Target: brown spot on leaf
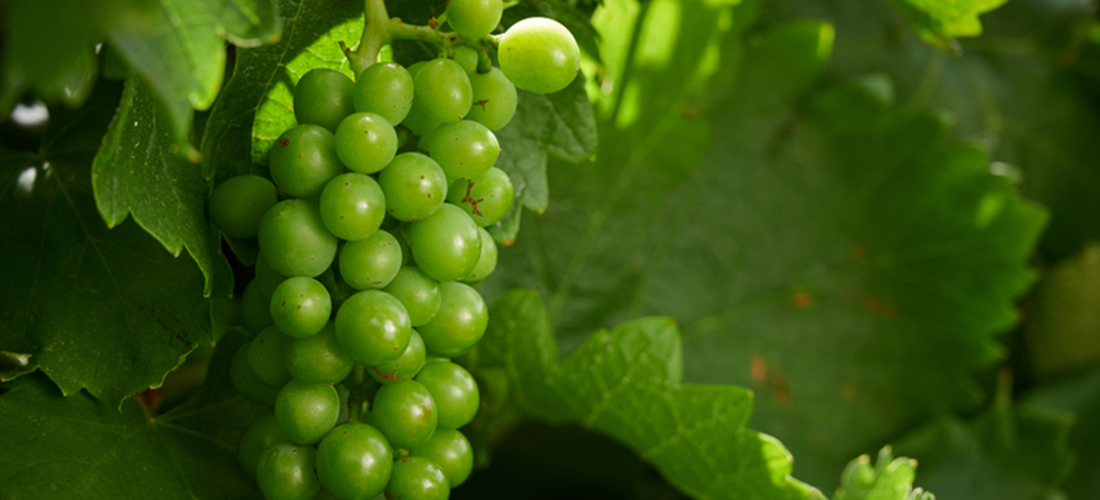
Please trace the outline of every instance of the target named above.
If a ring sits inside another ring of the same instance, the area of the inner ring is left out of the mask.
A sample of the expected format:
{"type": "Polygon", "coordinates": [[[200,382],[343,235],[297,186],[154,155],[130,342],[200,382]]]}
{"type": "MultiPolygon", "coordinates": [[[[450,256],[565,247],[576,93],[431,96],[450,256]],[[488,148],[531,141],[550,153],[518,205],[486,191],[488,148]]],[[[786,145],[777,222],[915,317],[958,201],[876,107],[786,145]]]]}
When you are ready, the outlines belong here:
{"type": "Polygon", "coordinates": [[[863,304],[867,309],[884,317],[891,319],[896,317],[897,313],[896,307],[889,303],[867,295],[863,300],[863,304]]]}
{"type": "Polygon", "coordinates": [[[767,365],[765,360],[761,357],[757,355],[752,357],[750,362],[751,368],[751,377],[753,382],[757,384],[763,384],[767,378],[767,365]]]}
{"type": "Polygon", "coordinates": [[[852,247],[851,252],[854,259],[858,261],[862,261],[866,259],[867,250],[865,246],[857,244],[852,247]]]}
{"type": "Polygon", "coordinates": [[[793,302],[797,308],[805,308],[810,306],[813,302],[813,295],[806,291],[801,291],[796,293],[793,297],[793,302]]]}

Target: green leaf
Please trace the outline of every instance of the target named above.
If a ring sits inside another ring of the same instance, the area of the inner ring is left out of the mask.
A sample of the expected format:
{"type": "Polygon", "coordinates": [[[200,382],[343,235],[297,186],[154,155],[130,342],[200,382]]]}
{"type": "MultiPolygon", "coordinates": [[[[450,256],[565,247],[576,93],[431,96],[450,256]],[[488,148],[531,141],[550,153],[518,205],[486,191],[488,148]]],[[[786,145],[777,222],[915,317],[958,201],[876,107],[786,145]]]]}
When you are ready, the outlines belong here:
{"type": "Polygon", "coordinates": [[[1076,256],[1060,261],[1045,272],[1042,279],[1029,296],[1024,305],[1026,311],[1023,329],[1028,365],[1036,378],[1043,380],[1059,376],[1100,360],[1100,244],[1091,244],[1076,256]]]}
{"type": "Polygon", "coordinates": [[[108,230],[97,212],[91,182],[91,162],[119,98],[119,88],[106,81],[76,113],[55,107],[39,153],[5,151],[0,162],[0,210],[13,216],[0,219],[0,255],[7,264],[0,271],[2,314],[0,325],[0,351],[30,355],[28,362],[2,376],[6,380],[40,368],[68,395],[83,389],[112,406],[135,392],[160,385],[166,373],[177,367],[198,342],[211,344],[211,303],[202,298],[204,277],[190,261],[173,258],[137,224],[123,224],[108,230]]]}
{"type": "Polygon", "coordinates": [[[742,498],[769,499],[822,498],[816,490],[790,477],[791,457],[778,441],[745,428],[752,409],[752,394],[742,388],[681,384],[683,364],[679,331],[669,318],[646,318],[594,333],[582,347],[560,363],[545,307],[535,291],[520,289],[505,294],[491,307],[489,329],[477,349],[475,373],[503,371],[508,375],[513,396],[527,414],[538,418],[571,422],[610,435],[639,453],[644,459],[653,464],[670,483],[697,498],[742,498]]]}
{"type": "Polygon", "coordinates": [[[135,222],[156,238],[177,258],[185,247],[205,275],[204,296],[215,294],[215,284],[219,283],[218,296],[228,297],[232,290],[232,271],[219,249],[218,232],[207,220],[205,206],[213,186],[201,176],[200,167],[175,153],[176,146],[157,109],[155,99],[147,85],[134,78],[126,82],[121,102],[101,147],[92,165],[92,180],[98,209],[109,228],[121,224],[132,212],[135,222]]]}
{"type": "MultiPolygon", "coordinates": [[[[742,385],[759,391],[752,427],[776,436],[798,457],[797,476],[825,488],[836,487],[835,473],[850,457],[877,446],[937,411],[977,409],[986,395],[972,373],[998,363],[1003,351],[994,338],[1016,322],[1013,302],[1033,280],[1025,262],[1045,221],[1044,212],[1020,199],[1006,179],[990,174],[987,158],[980,148],[949,140],[945,124],[936,115],[895,111],[864,83],[842,84],[811,92],[829,51],[834,31],[820,23],[794,23],[742,43],[736,30],[720,41],[721,60],[711,95],[682,77],[703,63],[690,57],[713,47],[698,18],[722,16],[681,2],[681,27],[666,37],[673,48],[636,48],[616,81],[625,89],[614,106],[601,98],[600,150],[596,162],[555,166],[550,177],[551,191],[561,194],[542,217],[528,215],[514,249],[501,253],[497,274],[482,285],[490,295],[510,286],[533,286],[548,298],[551,319],[563,350],[569,352],[592,330],[645,314],[671,315],[683,326],[686,382],[742,385]]],[[[666,7],[638,14],[645,28],[649,14],[670,18],[666,7]]],[[[604,32],[605,44],[619,40],[604,32]]]]}
{"type": "Polygon", "coordinates": [[[236,335],[219,346],[209,368],[205,394],[198,400],[164,415],[148,416],[136,401],[126,401],[120,411],[81,392],[63,398],[43,376],[28,376],[3,386],[8,391],[0,395],[0,444],[6,451],[0,458],[0,486],[6,499],[21,500],[69,498],[89,499],[152,498],[168,500],[219,499],[241,500],[259,498],[255,485],[241,472],[236,459],[236,444],[247,425],[264,410],[232,393],[227,377],[229,362],[240,342],[236,335]]]}
{"type": "Polygon", "coordinates": [[[841,477],[841,485],[832,500],[934,500],[935,496],[918,488],[914,489],[912,485],[916,475],[917,461],[904,457],[894,458],[891,447],[887,446],[881,449],[873,466],[868,455],[862,455],[848,463],[841,477]]]}
{"type": "Polygon", "coordinates": [[[186,146],[192,119],[192,108],[205,109],[212,104],[221,84],[225,60],[225,38],[240,45],[250,46],[278,39],[280,26],[275,11],[275,0],[111,0],[104,2],[86,2],[75,0],[45,0],[41,2],[4,2],[10,10],[6,25],[15,28],[9,31],[6,40],[5,85],[10,90],[28,86],[48,100],[62,99],[71,104],[81,103],[95,82],[97,63],[93,45],[106,39],[130,67],[150,86],[166,116],[171,135],[181,147],[186,146]]]}
{"type": "Polygon", "coordinates": [[[979,36],[983,29],[978,15],[994,10],[1004,4],[1008,0],[891,0],[908,18],[913,28],[920,36],[933,43],[947,46],[953,38],[979,36]]]}
{"type": "Polygon", "coordinates": [[[902,438],[895,447],[898,452],[916,458],[920,463],[920,476],[917,483],[943,498],[990,499],[1004,500],[1057,499],[1066,498],[1057,488],[1071,470],[1072,460],[1066,444],[1073,418],[1068,414],[1026,406],[1011,407],[1005,399],[971,420],[965,421],[951,417],[942,417],[902,438]]]}
{"type": "Polygon", "coordinates": [[[1075,421],[1070,433],[1069,440],[1070,446],[1074,452],[1074,469],[1065,482],[1063,488],[1067,498],[1076,499],[1091,498],[1100,487],[1100,414],[1100,365],[1095,365],[1074,375],[1042,386],[1030,392],[1023,397],[1024,405],[1050,410],[1075,413],[1075,421]]]}

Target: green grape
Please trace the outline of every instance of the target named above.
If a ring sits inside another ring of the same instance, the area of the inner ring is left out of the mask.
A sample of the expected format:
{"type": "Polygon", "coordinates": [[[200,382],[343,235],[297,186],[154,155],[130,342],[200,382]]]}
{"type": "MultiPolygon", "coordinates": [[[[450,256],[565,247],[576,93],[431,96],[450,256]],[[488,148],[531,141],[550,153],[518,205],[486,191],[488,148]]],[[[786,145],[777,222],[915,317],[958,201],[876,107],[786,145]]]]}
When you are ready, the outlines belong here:
{"type": "Polygon", "coordinates": [[[337,498],[342,499],[370,500],[381,493],[390,479],[393,463],[391,446],[377,429],[368,425],[356,422],[350,422],[332,429],[324,438],[318,447],[316,460],[317,472],[324,487],[337,498]]]}
{"type": "Polygon", "coordinates": [[[480,256],[480,237],[475,223],[462,209],[450,204],[444,204],[437,212],[427,219],[412,223],[408,232],[408,238],[413,256],[421,270],[434,279],[441,282],[452,281],[466,277],[473,271],[480,256]]]}
{"type": "Polygon", "coordinates": [[[276,443],[287,440],[277,424],[274,414],[269,412],[253,421],[242,436],[238,448],[238,462],[250,478],[255,478],[257,466],[261,455],[270,447],[276,443]]]}
{"type": "Polygon", "coordinates": [[[332,312],[332,302],[328,291],[321,283],[311,278],[303,277],[294,277],[286,280],[276,288],[270,302],[270,314],[276,327],[283,333],[291,337],[302,338],[315,335],[327,324],[332,312]]]}
{"type": "Polygon", "coordinates": [[[441,296],[439,284],[418,268],[410,266],[406,266],[401,268],[394,280],[383,290],[395,297],[402,303],[409,315],[411,325],[417,327],[427,323],[432,319],[438,310],[441,302],[441,296]]]}
{"type": "Polygon", "coordinates": [[[437,426],[438,410],[428,390],[418,382],[410,380],[385,385],[380,388],[373,399],[369,416],[372,423],[386,438],[391,445],[400,448],[407,448],[424,443],[434,432],[437,426]]]}
{"type": "Polygon", "coordinates": [[[344,119],[337,129],[335,136],[335,147],[340,160],[350,169],[357,172],[370,174],[382,170],[393,159],[397,149],[397,136],[392,124],[383,116],[372,113],[355,113],[344,119]]]}
{"type": "Polygon", "coordinates": [[[258,241],[260,249],[266,257],[266,261],[275,272],[284,276],[301,276],[312,277],[320,275],[329,267],[335,258],[337,247],[337,239],[325,228],[318,207],[310,202],[298,199],[283,200],[269,209],[261,222],[258,241]]]}
{"type": "Polygon", "coordinates": [[[503,11],[503,0],[448,0],[446,11],[447,21],[456,33],[468,39],[475,40],[488,36],[500,22],[503,11]]]}
{"type": "Polygon", "coordinates": [[[451,488],[441,467],[429,458],[412,456],[395,461],[389,483],[386,488],[387,497],[404,500],[448,500],[451,488]]]}
{"type": "Polygon", "coordinates": [[[290,441],[301,444],[313,444],[319,442],[336,424],[340,408],[340,402],[336,389],[330,385],[291,380],[280,391],[275,404],[275,415],[280,428],[290,441]]]}
{"type": "Polygon", "coordinates": [[[291,339],[274,326],[269,326],[263,330],[252,340],[248,358],[248,364],[259,381],[270,386],[281,386],[290,380],[291,376],[284,366],[284,349],[291,339]]]}
{"type": "Polygon", "coordinates": [[[422,456],[430,459],[440,466],[446,477],[452,489],[461,485],[469,476],[473,468],[473,451],[467,438],[460,432],[454,429],[439,428],[428,441],[409,450],[412,456],[422,456]]]}
{"type": "Polygon", "coordinates": [[[516,88],[507,78],[499,68],[493,67],[489,73],[469,73],[472,91],[472,107],[465,119],[483,124],[490,130],[495,132],[501,129],[511,121],[515,113],[518,101],[516,88]]]}
{"type": "Polygon", "coordinates": [[[257,236],[260,221],[266,210],[278,201],[275,185],[270,181],[262,177],[254,175],[239,175],[226,180],[215,188],[209,200],[208,206],[211,220],[225,235],[236,238],[245,238],[257,236]]]}
{"type": "Polygon", "coordinates": [[[231,362],[230,369],[230,375],[231,383],[238,392],[248,400],[261,405],[273,405],[281,388],[269,386],[261,382],[249,366],[248,358],[251,342],[247,342],[238,349],[231,362]]]}
{"type": "Polygon", "coordinates": [[[402,263],[402,257],[399,243],[393,235],[384,230],[379,230],[364,240],[347,242],[340,252],[339,266],[341,275],[345,283],[357,290],[380,289],[388,285],[398,273],[402,263]]]}
{"type": "Polygon", "coordinates": [[[412,379],[419,371],[424,362],[426,351],[425,345],[419,333],[414,329],[411,333],[409,344],[398,359],[371,367],[369,373],[372,378],[384,384],[404,381],[412,379]]]}
{"type": "Polygon", "coordinates": [[[324,225],[331,233],[339,238],[350,241],[361,240],[368,237],[376,231],[384,220],[387,200],[377,182],[369,176],[361,173],[345,173],[335,177],[325,186],[320,199],[320,211],[324,225]]]}
{"type": "Polygon", "coordinates": [[[474,284],[478,283],[489,276],[495,269],[498,257],[498,251],[495,242],[489,232],[483,228],[478,228],[481,244],[481,253],[477,264],[472,272],[467,277],[460,280],[467,283],[474,284]]]}
{"type": "Polygon", "coordinates": [[[332,132],[318,125],[299,125],[288,130],[281,135],[270,152],[269,164],[271,176],[277,186],[285,193],[293,197],[308,198],[317,196],[331,178],[343,172],[344,166],[337,155],[336,142],[332,132]]]}
{"type": "MultiPolygon", "coordinates": [[[[415,97],[413,103],[408,114],[401,124],[411,131],[415,135],[423,135],[439,126],[442,123],[432,118],[424,111],[422,103],[415,97]]],[[[412,64],[408,69],[415,82],[415,78],[421,69],[426,64],[426,60],[412,64]]]]}
{"type": "Polygon", "coordinates": [[[394,158],[393,162],[379,175],[381,190],[385,193],[386,209],[391,217],[404,221],[415,221],[429,217],[442,205],[447,195],[448,182],[445,173],[439,165],[429,157],[419,153],[404,153],[394,158]]]}
{"type": "Polygon", "coordinates": [[[355,85],[350,78],[336,70],[321,68],[317,68],[308,72],[300,79],[295,87],[293,106],[298,124],[314,124],[325,128],[331,132],[335,132],[340,121],[355,111],[352,96],[355,85]]]}
{"type": "Polygon", "coordinates": [[[348,299],[339,310],[336,317],[336,335],[341,345],[353,359],[368,366],[376,366],[399,358],[407,347],[411,336],[411,328],[408,315],[399,301],[392,296],[380,291],[370,290],[357,293],[348,299]]]}
{"type": "Polygon", "coordinates": [[[465,120],[443,126],[432,134],[428,149],[431,156],[442,168],[450,180],[476,177],[485,173],[494,165],[501,151],[499,143],[494,134],[482,124],[472,121],[465,120]]]}
{"type": "Polygon", "coordinates": [[[448,196],[448,201],[458,206],[468,213],[477,225],[481,227],[487,227],[502,219],[512,206],[514,191],[510,177],[500,169],[492,168],[482,175],[458,180],[451,185],[448,196]]]}
{"type": "Polygon", "coordinates": [[[255,333],[272,324],[272,320],[270,312],[270,296],[265,296],[261,290],[257,280],[253,280],[246,287],[241,299],[241,312],[244,325],[249,331],[255,333]]]}
{"type": "Polygon", "coordinates": [[[430,392],[438,410],[438,427],[457,429],[471,422],[475,416],[480,404],[479,389],[472,375],[463,367],[452,362],[437,362],[423,367],[415,379],[423,385],[430,392]]]}
{"type": "Polygon", "coordinates": [[[355,110],[359,112],[375,113],[383,117],[392,125],[396,125],[402,122],[409,112],[413,103],[414,91],[414,81],[409,72],[399,64],[392,62],[382,62],[371,65],[360,74],[355,84],[353,95],[355,110]]]}
{"type": "Polygon", "coordinates": [[[447,357],[454,357],[460,355],[478,342],[484,334],[488,321],[488,311],[483,299],[478,292],[465,283],[440,283],[442,299],[440,308],[433,320],[419,328],[420,332],[430,353],[447,357]]]}
{"type": "Polygon", "coordinates": [[[315,470],[315,450],[309,446],[301,446],[284,441],[270,446],[260,457],[257,467],[257,483],[266,500],[310,500],[317,492],[321,485],[315,470]]]}
{"type": "Polygon", "coordinates": [[[294,379],[313,383],[332,384],[339,382],[347,377],[351,372],[354,366],[354,361],[344,350],[337,340],[335,333],[335,326],[334,322],[328,322],[322,330],[314,336],[291,340],[284,349],[284,360],[286,368],[294,379]]]}
{"type": "Polygon", "coordinates": [[[454,47],[453,60],[461,66],[468,75],[476,71],[479,57],[478,50],[466,45],[458,45],[454,47]]]}
{"type": "Polygon", "coordinates": [[[273,294],[276,287],[287,278],[279,274],[270,266],[265,255],[260,251],[256,257],[254,282],[263,296],[269,297],[273,294]]]}
{"type": "Polygon", "coordinates": [[[576,41],[567,28],[552,19],[541,17],[533,17],[524,19],[511,26],[501,37],[498,52],[498,60],[502,71],[515,86],[528,91],[541,94],[553,93],[563,89],[570,84],[579,72],[580,66],[580,52],[576,41]]]}
{"type": "Polygon", "coordinates": [[[424,64],[415,75],[415,95],[414,106],[422,110],[429,118],[444,123],[456,122],[462,119],[470,110],[472,94],[469,78],[460,64],[448,59],[435,59],[424,64]]]}

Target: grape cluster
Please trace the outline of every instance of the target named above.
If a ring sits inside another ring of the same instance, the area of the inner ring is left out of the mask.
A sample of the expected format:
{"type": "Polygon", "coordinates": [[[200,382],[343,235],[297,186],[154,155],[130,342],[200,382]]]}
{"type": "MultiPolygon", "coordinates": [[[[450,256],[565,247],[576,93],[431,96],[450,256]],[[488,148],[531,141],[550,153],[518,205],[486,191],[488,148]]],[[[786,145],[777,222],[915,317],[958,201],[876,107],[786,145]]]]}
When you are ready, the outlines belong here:
{"type": "MultiPolygon", "coordinates": [[[[517,86],[537,92],[554,92],[569,84],[577,72],[579,53],[569,32],[552,20],[535,18],[517,23],[500,38],[499,68],[478,72],[479,51],[463,45],[448,48],[447,56],[406,67],[388,61],[371,65],[353,81],[338,71],[317,68],[303,75],[295,87],[293,107],[298,124],[280,135],[269,155],[270,178],[247,174],[226,180],[215,189],[208,204],[212,221],[229,237],[259,239],[255,275],[242,296],[242,317],[253,337],[237,352],[231,363],[231,382],[245,398],[275,409],[254,422],[243,435],[238,452],[240,464],[270,500],[371,499],[380,494],[405,500],[444,499],[469,476],[474,462],[470,444],[458,429],[472,421],[480,404],[479,388],[468,370],[450,360],[472,348],[483,336],[489,319],[485,302],[473,287],[496,269],[497,247],[485,228],[499,221],[512,206],[514,191],[508,175],[493,166],[501,150],[494,132],[509,124],[517,107],[517,86]]],[[[501,0],[452,0],[448,6],[449,23],[465,40],[484,38],[500,21],[501,0]]]]}

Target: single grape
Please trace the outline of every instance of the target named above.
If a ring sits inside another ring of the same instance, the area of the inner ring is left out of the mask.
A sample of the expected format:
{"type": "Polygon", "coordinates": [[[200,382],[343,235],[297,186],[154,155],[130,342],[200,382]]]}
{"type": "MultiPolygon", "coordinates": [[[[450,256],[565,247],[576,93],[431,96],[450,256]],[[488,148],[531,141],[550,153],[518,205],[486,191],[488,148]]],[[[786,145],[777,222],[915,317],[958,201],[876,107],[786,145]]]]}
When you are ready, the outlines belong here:
{"type": "Polygon", "coordinates": [[[336,389],[329,385],[307,382],[299,380],[291,380],[281,390],[275,404],[275,414],[280,428],[290,441],[301,444],[313,444],[319,442],[336,424],[340,408],[340,402],[336,389]]]}
{"type": "Polygon", "coordinates": [[[251,343],[247,342],[238,349],[231,362],[230,369],[230,375],[231,383],[238,392],[248,400],[261,405],[273,405],[281,388],[267,385],[261,382],[249,366],[248,357],[251,343]]]}
{"type": "Polygon", "coordinates": [[[463,367],[452,362],[438,362],[423,367],[415,379],[423,385],[430,392],[438,410],[438,427],[457,429],[471,422],[475,416],[480,404],[479,389],[472,375],[463,367]]]}
{"type": "Polygon", "coordinates": [[[341,381],[350,374],[354,366],[354,361],[344,350],[337,340],[335,333],[335,326],[334,322],[328,322],[322,330],[314,336],[291,340],[284,349],[284,360],[286,368],[294,379],[312,383],[333,384],[341,381]]]}
{"type": "Polygon", "coordinates": [[[302,446],[283,441],[270,446],[260,457],[257,468],[257,482],[266,500],[310,500],[322,486],[315,470],[315,450],[310,446],[302,446]]]}
{"type": "Polygon", "coordinates": [[[405,308],[410,317],[410,324],[415,327],[428,323],[438,311],[441,301],[440,285],[418,268],[410,266],[406,266],[401,268],[394,280],[383,290],[399,300],[405,308]]]}
{"type": "Polygon", "coordinates": [[[272,324],[272,320],[270,312],[270,296],[263,293],[257,280],[253,280],[246,287],[241,299],[241,312],[244,325],[250,332],[255,333],[260,331],[272,324]]]}
{"type": "Polygon", "coordinates": [[[270,386],[281,386],[291,379],[290,375],[283,364],[284,350],[291,339],[274,326],[269,326],[260,332],[251,342],[248,358],[248,364],[259,381],[270,386]]]}
{"type": "Polygon", "coordinates": [[[515,86],[531,92],[543,94],[556,92],[563,89],[571,83],[579,72],[580,66],[580,52],[576,41],[567,28],[552,19],[541,17],[530,17],[522,20],[511,26],[501,37],[498,52],[498,61],[503,72],[515,86]]]}
{"type": "Polygon", "coordinates": [[[293,106],[298,124],[313,124],[323,127],[331,132],[335,132],[340,121],[355,111],[352,96],[355,85],[350,78],[336,70],[321,68],[317,68],[308,72],[300,79],[295,87],[293,106]]]}
{"type": "Polygon", "coordinates": [[[341,249],[339,262],[340,274],[348,285],[357,290],[378,289],[383,288],[389,284],[397,274],[402,264],[402,257],[399,243],[393,235],[384,230],[378,230],[369,237],[363,240],[349,242],[341,249]]]}
{"type": "Polygon", "coordinates": [[[380,432],[372,426],[356,422],[350,422],[334,428],[327,434],[318,446],[316,457],[317,472],[324,487],[338,499],[372,499],[382,492],[390,478],[393,465],[392,456],[392,448],[380,432]]]}
{"type": "Polygon", "coordinates": [[[393,159],[397,149],[397,136],[392,124],[383,116],[372,113],[354,113],[343,120],[337,129],[335,136],[335,147],[340,160],[351,170],[362,173],[374,173],[380,171],[393,159]]]}
{"type": "Polygon", "coordinates": [[[390,481],[386,488],[387,498],[407,500],[448,500],[451,488],[441,467],[429,458],[411,456],[397,460],[394,464],[390,481]]]}
{"type": "Polygon", "coordinates": [[[452,59],[461,66],[468,75],[476,71],[479,57],[477,50],[466,45],[458,45],[454,47],[454,53],[452,59]]]}
{"type": "MultiPolygon", "coordinates": [[[[422,135],[436,128],[442,123],[432,118],[424,111],[423,106],[418,99],[414,98],[413,104],[408,114],[401,124],[415,135],[422,135]]],[[[410,75],[414,80],[421,68],[425,65],[427,61],[422,61],[413,64],[408,69],[410,75]]]]}
{"type": "Polygon", "coordinates": [[[498,257],[498,251],[494,240],[490,233],[483,228],[478,228],[481,244],[481,253],[477,264],[472,272],[467,277],[460,280],[466,283],[475,284],[483,280],[491,274],[495,269],[498,257]]]}
{"type": "Polygon", "coordinates": [[[255,275],[254,282],[263,296],[269,297],[273,294],[276,287],[284,281],[286,277],[279,274],[272,268],[268,262],[266,257],[262,252],[258,252],[255,263],[255,275]]]}
{"type": "Polygon", "coordinates": [[[271,177],[284,193],[299,198],[308,198],[318,196],[328,180],[344,171],[344,166],[337,155],[335,138],[329,130],[317,125],[299,125],[288,130],[281,135],[270,152],[269,164],[271,177]]]}
{"type": "Polygon", "coordinates": [[[384,384],[404,381],[412,379],[419,371],[424,362],[426,351],[425,345],[419,333],[414,329],[411,334],[409,343],[402,355],[398,359],[375,366],[369,368],[369,373],[372,378],[384,384]]]}
{"type": "Polygon", "coordinates": [[[302,338],[315,335],[328,323],[332,310],[331,298],[326,288],[319,282],[311,278],[303,277],[294,277],[286,280],[276,288],[270,302],[270,313],[276,327],[283,333],[291,337],[302,338]]]}
{"type": "Polygon", "coordinates": [[[475,223],[462,209],[450,204],[444,204],[437,212],[427,219],[412,223],[408,232],[408,238],[414,258],[421,270],[434,279],[441,282],[452,281],[466,277],[473,271],[480,256],[480,237],[475,223]]]}
{"type": "Polygon", "coordinates": [[[270,447],[276,443],[288,440],[279,428],[273,413],[269,412],[254,420],[242,436],[238,448],[238,462],[250,478],[255,478],[257,466],[261,455],[270,447]]]}
{"type": "Polygon", "coordinates": [[[465,120],[443,126],[431,135],[428,150],[431,156],[442,168],[448,179],[453,180],[476,177],[485,173],[494,165],[501,151],[499,143],[494,134],[482,124],[472,121],[465,120]]]}
{"type": "Polygon", "coordinates": [[[270,208],[261,221],[258,241],[260,249],[266,257],[267,262],[275,272],[284,276],[301,276],[312,277],[320,275],[329,267],[335,258],[337,247],[337,238],[326,229],[317,206],[305,200],[291,199],[282,201],[270,208]]]}
{"type": "Polygon", "coordinates": [[[448,0],[446,11],[447,21],[455,32],[468,39],[475,40],[485,37],[493,31],[500,22],[503,11],[503,0],[448,0]]]}
{"type": "Polygon", "coordinates": [[[276,186],[270,181],[262,177],[254,175],[239,175],[226,180],[215,188],[209,200],[208,206],[211,220],[225,235],[236,238],[245,238],[256,236],[261,218],[268,208],[278,202],[276,186]]]}
{"type": "Polygon", "coordinates": [[[445,124],[461,120],[470,110],[472,94],[469,78],[461,65],[451,60],[442,58],[426,62],[419,70],[414,78],[415,86],[414,107],[418,107],[430,118],[445,124]]]}
{"type": "Polygon", "coordinates": [[[448,182],[445,173],[439,165],[429,157],[419,153],[404,153],[397,156],[379,176],[379,185],[385,194],[386,208],[390,216],[403,221],[415,221],[429,217],[442,205],[447,195],[448,182]]]}
{"type": "Polygon", "coordinates": [[[383,117],[392,125],[400,124],[410,111],[414,96],[414,81],[409,72],[399,64],[392,62],[382,62],[371,65],[360,74],[355,84],[353,95],[355,110],[359,112],[375,113],[383,117]]]}
{"type": "Polygon", "coordinates": [[[460,355],[478,342],[484,334],[488,321],[488,311],[484,301],[478,292],[466,284],[453,282],[449,283],[441,283],[442,302],[434,320],[418,328],[430,353],[447,357],[454,357],[460,355]]]}
{"type": "Polygon", "coordinates": [[[326,186],[321,195],[319,207],[325,227],[334,235],[342,239],[352,241],[365,239],[375,232],[384,220],[387,200],[377,182],[369,176],[361,173],[346,173],[334,177],[326,186]]]}
{"type": "Polygon", "coordinates": [[[353,359],[368,366],[375,366],[399,358],[407,347],[411,336],[411,329],[407,312],[397,299],[381,291],[370,290],[357,293],[348,299],[339,310],[336,317],[336,335],[341,345],[353,359]]]}
{"type": "Polygon", "coordinates": [[[457,180],[451,185],[448,196],[448,201],[458,206],[468,213],[477,225],[481,227],[487,227],[502,219],[511,207],[514,195],[514,190],[510,177],[500,169],[492,168],[480,176],[457,180]]]}
{"type": "Polygon", "coordinates": [[[472,107],[465,119],[483,124],[490,130],[495,132],[501,129],[511,121],[515,113],[518,102],[517,92],[515,87],[499,68],[493,67],[489,73],[469,73],[472,92],[472,107]]]}
{"type": "Polygon", "coordinates": [[[386,438],[391,445],[400,448],[407,448],[424,443],[434,432],[437,426],[438,410],[428,390],[418,382],[410,380],[385,385],[380,388],[373,399],[369,416],[371,422],[386,438]]]}
{"type": "Polygon", "coordinates": [[[446,477],[452,489],[461,485],[469,477],[473,467],[473,453],[469,441],[462,433],[454,429],[438,428],[431,438],[421,445],[410,448],[410,456],[422,456],[430,459],[440,466],[446,477]]]}

